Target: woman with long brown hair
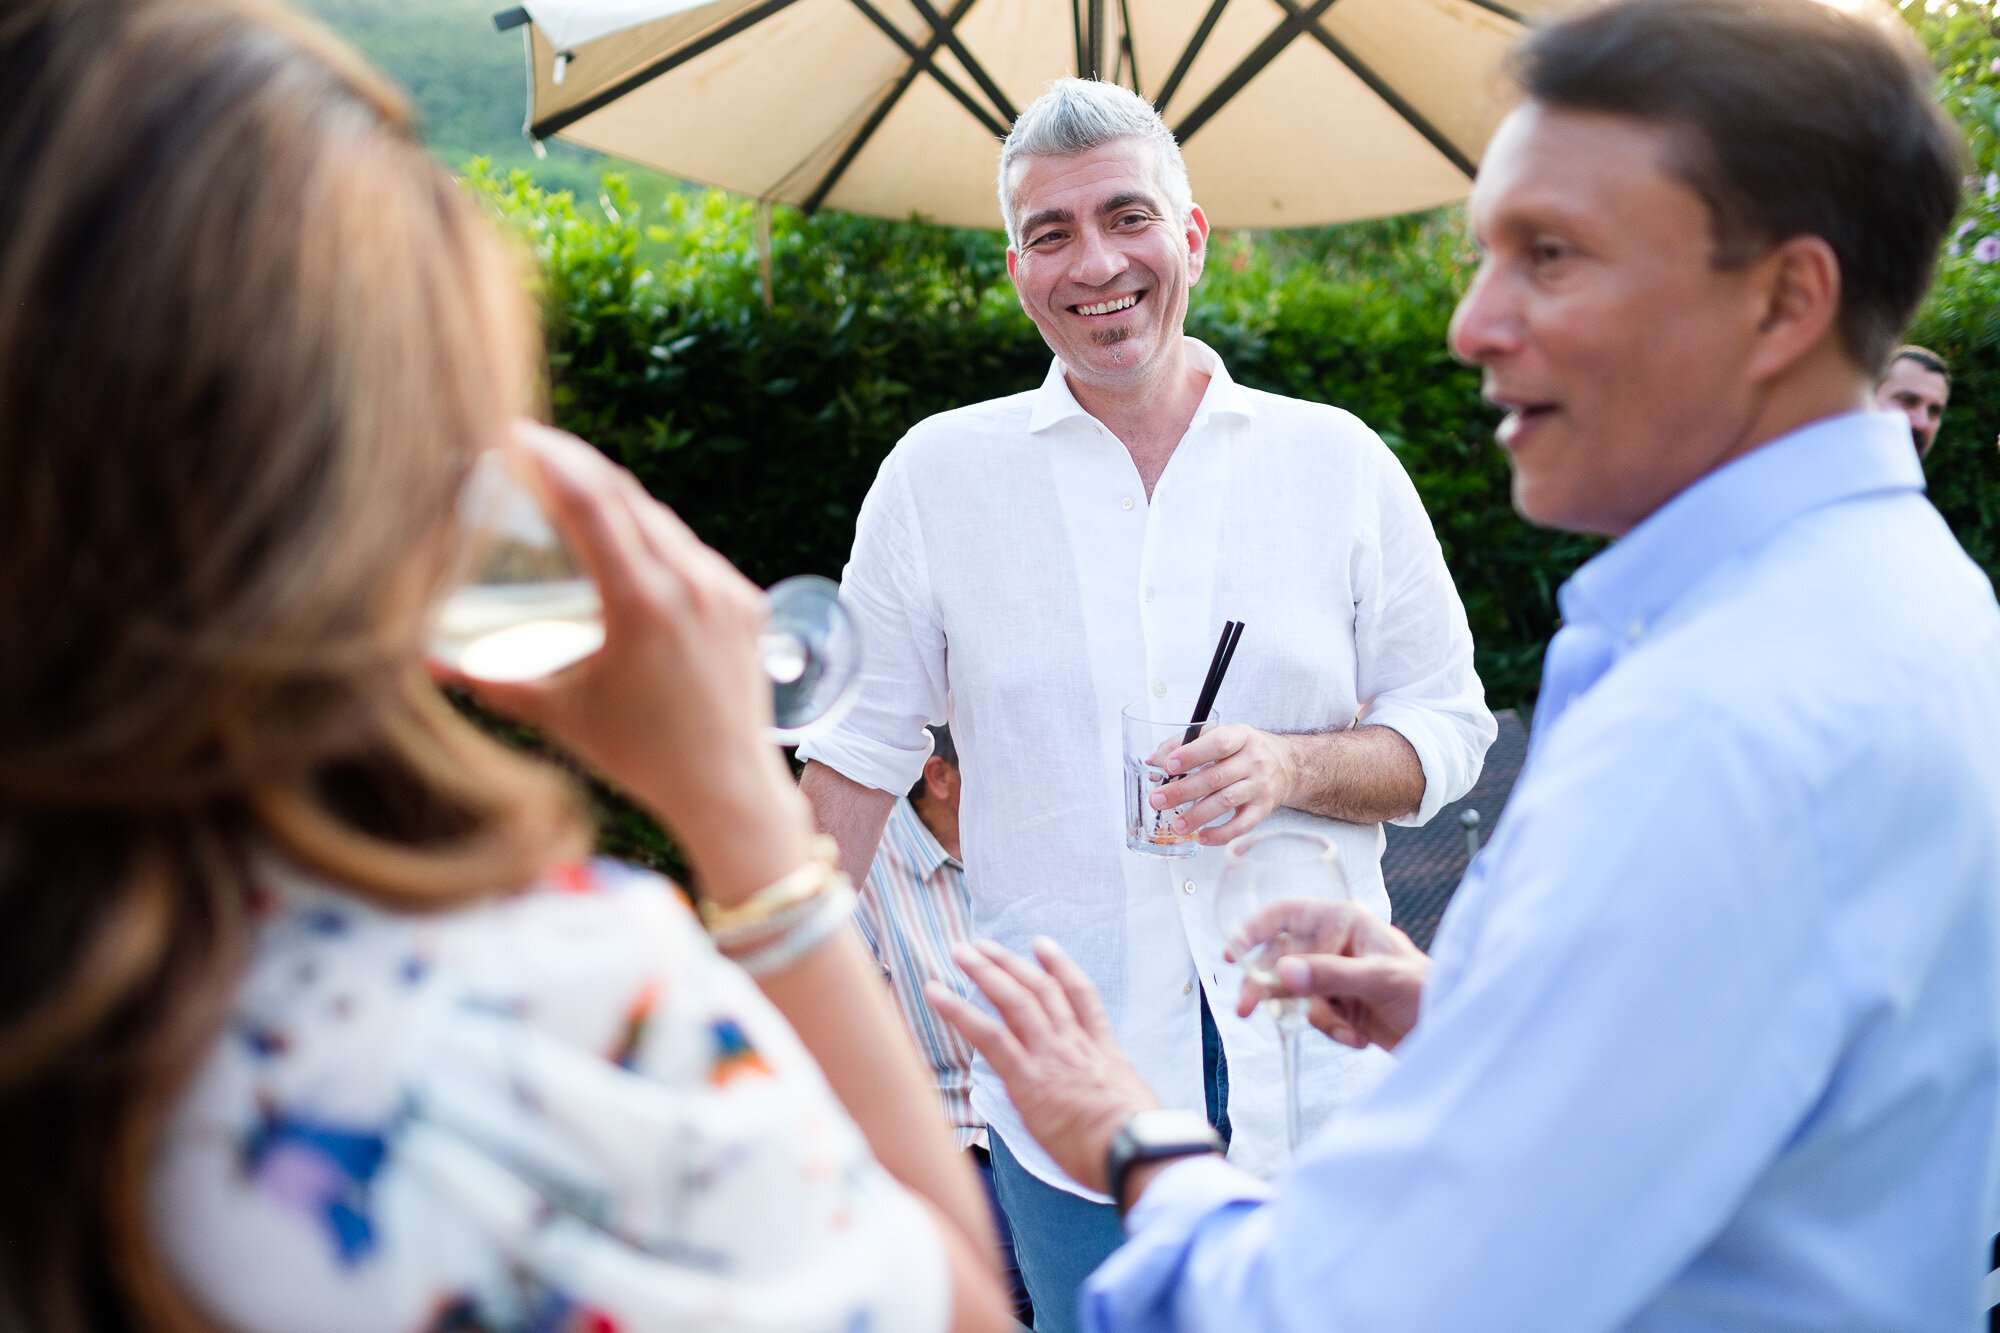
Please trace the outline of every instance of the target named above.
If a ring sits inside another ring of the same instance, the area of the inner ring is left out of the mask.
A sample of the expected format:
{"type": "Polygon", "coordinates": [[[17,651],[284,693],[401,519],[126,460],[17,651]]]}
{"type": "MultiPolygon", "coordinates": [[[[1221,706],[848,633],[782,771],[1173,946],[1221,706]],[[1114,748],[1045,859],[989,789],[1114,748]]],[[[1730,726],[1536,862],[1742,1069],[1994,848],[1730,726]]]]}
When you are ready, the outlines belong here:
{"type": "Polygon", "coordinates": [[[673,827],[749,976],[725,960],[662,880],[583,857],[589,830],[564,780],[482,737],[445,704],[420,661],[425,619],[460,554],[454,502],[476,458],[503,441],[532,398],[535,331],[506,252],[472,203],[425,157],[393,92],[317,28],[248,0],[6,0],[0,9],[0,513],[0,1329],[966,1328],[1004,1325],[978,1187],[958,1165],[907,1041],[840,915],[845,899],[779,754],[761,738],[771,703],[754,661],[760,595],[615,467],[553,431],[521,432],[552,508],[605,595],[606,647],[557,679],[487,693],[593,763],[673,827]]]}

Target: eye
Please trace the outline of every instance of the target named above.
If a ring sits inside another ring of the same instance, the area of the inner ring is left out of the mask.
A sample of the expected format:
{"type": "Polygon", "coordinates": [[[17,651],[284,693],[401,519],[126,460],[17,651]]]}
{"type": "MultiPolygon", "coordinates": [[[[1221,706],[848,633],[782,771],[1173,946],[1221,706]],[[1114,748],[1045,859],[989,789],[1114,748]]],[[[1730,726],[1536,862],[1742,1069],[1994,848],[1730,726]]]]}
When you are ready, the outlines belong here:
{"type": "Polygon", "coordinates": [[[1572,253],[1571,247],[1566,243],[1554,238],[1542,237],[1533,241],[1529,248],[1530,262],[1538,267],[1546,268],[1567,259],[1572,253]]]}

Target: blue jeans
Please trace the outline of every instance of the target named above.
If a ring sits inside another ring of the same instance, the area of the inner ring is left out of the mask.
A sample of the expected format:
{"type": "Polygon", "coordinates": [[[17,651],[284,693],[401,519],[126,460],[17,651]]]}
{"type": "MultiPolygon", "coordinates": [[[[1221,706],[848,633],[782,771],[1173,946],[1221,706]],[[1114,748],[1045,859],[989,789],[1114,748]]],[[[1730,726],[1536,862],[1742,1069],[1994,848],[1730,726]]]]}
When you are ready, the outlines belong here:
{"type": "Polygon", "coordinates": [[[1010,1226],[995,1191],[994,1176],[990,1153],[985,1149],[975,1146],[967,1150],[984,1187],[996,1234],[998,1257],[1002,1277],[1008,1288],[1016,1320],[1023,1325],[1033,1325],[1033,1310],[1016,1259],[1010,1226]]]}
{"type": "MultiPolygon", "coordinates": [[[[1040,1180],[1022,1166],[997,1133],[990,1130],[993,1190],[1013,1232],[1013,1256],[1033,1307],[1035,1333],[1073,1333],[1078,1327],[1078,1293],[1084,1280],[1124,1241],[1122,1222],[1115,1206],[1095,1203],[1040,1180]]],[[[1229,1139],[1227,1067],[1219,1036],[1204,995],[1201,1004],[1205,1102],[1208,1118],[1226,1143],[1229,1139]]]]}

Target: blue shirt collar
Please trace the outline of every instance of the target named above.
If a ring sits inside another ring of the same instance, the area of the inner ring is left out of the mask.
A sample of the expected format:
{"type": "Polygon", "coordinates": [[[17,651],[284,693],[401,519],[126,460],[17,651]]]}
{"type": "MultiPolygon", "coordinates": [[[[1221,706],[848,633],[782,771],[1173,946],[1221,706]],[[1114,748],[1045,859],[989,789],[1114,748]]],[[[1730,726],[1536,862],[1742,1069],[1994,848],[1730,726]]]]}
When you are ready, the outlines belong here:
{"type": "Polygon", "coordinates": [[[1757,545],[1798,516],[1829,504],[1871,493],[1924,490],[1924,477],[1903,416],[1897,412],[1859,411],[1817,421],[1759,447],[1693,483],[1615,543],[1579,568],[1557,594],[1565,623],[1598,624],[1625,642],[1637,639],[1691,589],[1728,558],[1757,545]]]}

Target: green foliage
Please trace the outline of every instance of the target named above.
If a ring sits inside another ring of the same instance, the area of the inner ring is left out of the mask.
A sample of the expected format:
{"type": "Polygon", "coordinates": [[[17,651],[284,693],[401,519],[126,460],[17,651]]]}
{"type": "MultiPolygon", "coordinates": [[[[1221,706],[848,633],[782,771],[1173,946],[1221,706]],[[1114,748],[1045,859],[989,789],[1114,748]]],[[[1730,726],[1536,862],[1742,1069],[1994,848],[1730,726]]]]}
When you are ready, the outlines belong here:
{"type": "MultiPolygon", "coordinates": [[[[527,87],[521,31],[497,32],[491,21],[493,12],[511,7],[512,0],[291,0],[340,35],[409,94],[427,145],[438,159],[455,169],[477,156],[507,168],[531,168],[544,189],[573,191],[582,200],[595,200],[606,161],[601,154],[559,141],[547,143],[547,158],[537,158],[522,131],[527,87]]],[[[650,192],[676,187],[670,177],[630,167],[627,172],[650,192]]]]}
{"type": "MultiPolygon", "coordinates": [[[[1050,355],[1004,281],[1004,251],[998,235],[776,210],[771,223],[772,308],[765,310],[753,206],[717,192],[671,195],[646,218],[621,180],[607,179],[602,220],[581,214],[570,199],[482,168],[470,182],[534,247],[544,278],[555,417],[629,467],[702,535],[762,583],[802,570],[837,575],[851,543],[854,516],[883,456],[911,424],[934,411],[1031,387],[1046,373],[1050,355]]],[[[1503,707],[1530,699],[1555,615],[1553,591],[1591,544],[1529,527],[1510,508],[1505,460],[1491,442],[1492,415],[1478,399],[1476,372],[1454,364],[1444,346],[1445,328],[1469,259],[1455,212],[1398,222],[1386,248],[1378,232],[1367,268],[1350,268],[1356,238],[1325,233],[1296,239],[1290,257],[1248,237],[1219,238],[1190,313],[1190,330],[1217,349],[1242,382],[1351,409],[1376,428],[1404,462],[1425,500],[1468,609],[1490,698],[1503,707]]]]}
{"type": "Polygon", "coordinates": [[[2000,454],[1994,438],[2000,427],[2000,262],[1991,257],[2000,250],[2000,101],[2000,28],[1989,5],[1950,3],[1929,7],[1916,0],[1906,0],[1903,9],[1927,44],[1940,73],[1940,98],[1965,133],[1970,177],[1959,219],[1931,292],[1907,337],[1942,354],[1953,367],[1952,394],[1943,427],[1925,465],[1931,498],[1973,558],[2000,582],[2000,454]]]}

